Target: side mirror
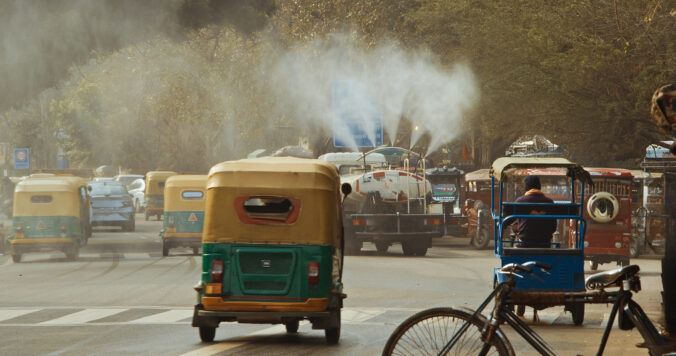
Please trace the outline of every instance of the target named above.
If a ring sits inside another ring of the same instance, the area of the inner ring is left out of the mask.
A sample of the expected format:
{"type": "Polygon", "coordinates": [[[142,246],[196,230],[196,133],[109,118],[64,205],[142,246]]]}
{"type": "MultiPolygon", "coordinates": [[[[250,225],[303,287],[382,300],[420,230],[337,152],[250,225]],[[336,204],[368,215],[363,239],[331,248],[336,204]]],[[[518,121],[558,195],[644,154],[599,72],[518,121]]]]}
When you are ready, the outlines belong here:
{"type": "Polygon", "coordinates": [[[92,186],[87,186],[87,191],[90,192],[93,190],[92,186]]]}
{"type": "Polygon", "coordinates": [[[350,184],[348,183],[344,183],[342,184],[341,185],[341,191],[344,197],[344,198],[352,192],[352,189],[350,184]]]}

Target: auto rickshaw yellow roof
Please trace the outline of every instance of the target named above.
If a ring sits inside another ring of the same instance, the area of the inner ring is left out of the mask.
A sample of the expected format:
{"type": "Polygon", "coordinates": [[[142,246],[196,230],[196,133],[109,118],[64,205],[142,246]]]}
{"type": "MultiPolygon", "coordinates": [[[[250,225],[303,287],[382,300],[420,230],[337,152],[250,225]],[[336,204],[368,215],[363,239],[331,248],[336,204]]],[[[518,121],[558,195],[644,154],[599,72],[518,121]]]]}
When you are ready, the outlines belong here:
{"type": "Polygon", "coordinates": [[[78,189],[79,187],[84,185],[84,180],[73,177],[52,177],[48,178],[29,178],[21,181],[16,185],[15,190],[17,192],[71,192],[78,189]]]}
{"type": "Polygon", "coordinates": [[[513,168],[519,168],[523,169],[528,168],[563,168],[568,170],[569,174],[575,177],[575,179],[586,183],[593,184],[590,174],[581,166],[564,158],[546,158],[524,157],[501,157],[494,161],[491,168],[491,176],[498,180],[504,180],[507,178],[506,171],[513,168]]]}
{"type": "Polygon", "coordinates": [[[176,187],[174,186],[187,187],[193,187],[206,189],[207,175],[173,175],[166,180],[165,184],[165,188],[176,187]]]}
{"type": "Polygon", "coordinates": [[[465,181],[479,181],[490,180],[490,169],[485,168],[487,169],[481,169],[471,172],[467,173],[465,176],[465,181]]]}
{"type": "MultiPolygon", "coordinates": [[[[245,180],[263,175],[276,174],[312,175],[324,177],[328,179],[322,180],[317,179],[310,182],[304,180],[302,188],[309,189],[316,189],[335,190],[335,181],[338,176],[337,168],[333,164],[323,161],[290,157],[262,157],[264,158],[245,159],[234,161],[223,162],[212,167],[209,173],[208,188],[217,187],[224,187],[236,185],[236,181],[245,180]],[[238,179],[234,180],[227,177],[231,177],[235,174],[238,179]]],[[[272,187],[279,187],[283,184],[289,188],[293,188],[294,181],[285,181],[266,179],[257,183],[272,187]]]]}
{"type": "Polygon", "coordinates": [[[177,174],[176,172],[170,171],[151,171],[146,173],[146,178],[149,179],[151,178],[158,179],[169,177],[177,174]]]}

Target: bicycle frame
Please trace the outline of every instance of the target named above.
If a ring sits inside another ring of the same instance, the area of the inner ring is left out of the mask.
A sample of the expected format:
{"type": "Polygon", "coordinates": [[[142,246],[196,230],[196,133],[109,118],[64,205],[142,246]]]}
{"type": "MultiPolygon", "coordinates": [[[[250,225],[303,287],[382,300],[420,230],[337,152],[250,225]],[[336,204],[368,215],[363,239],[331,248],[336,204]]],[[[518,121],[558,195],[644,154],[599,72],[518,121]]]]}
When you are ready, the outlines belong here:
{"type": "MultiPolygon", "coordinates": [[[[510,310],[508,305],[503,300],[513,288],[513,281],[506,281],[499,284],[488,296],[472,315],[471,320],[481,313],[490,302],[493,297],[497,294],[496,303],[492,314],[482,332],[485,344],[479,355],[485,355],[490,347],[486,341],[492,337],[497,327],[505,321],[523,338],[534,348],[543,355],[551,356],[555,355],[554,351],[538,334],[522,321],[510,310]]],[[[440,356],[445,355],[450,351],[464,333],[470,327],[470,322],[468,319],[453,336],[439,353],[440,356]]]]}
{"type": "MultiPolygon", "coordinates": [[[[501,283],[494,289],[472,315],[453,336],[439,353],[440,356],[446,355],[458,341],[470,326],[470,320],[475,319],[486,307],[495,296],[496,305],[482,332],[482,338],[485,344],[479,355],[485,355],[490,347],[488,340],[494,336],[495,331],[501,324],[506,323],[542,355],[549,356],[556,355],[552,348],[546,343],[542,337],[520,319],[511,309],[510,304],[506,303],[507,298],[513,289],[513,276],[509,280],[501,283]]],[[[657,354],[661,352],[668,351],[667,344],[639,305],[632,298],[632,292],[624,289],[617,291],[607,292],[603,291],[595,292],[573,293],[571,296],[577,299],[583,300],[587,303],[614,303],[597,352],[597,356],[602,356],[613,325],[621,306],[624,306],[623,310],[644,339],[648,348],[657,354]]]]}

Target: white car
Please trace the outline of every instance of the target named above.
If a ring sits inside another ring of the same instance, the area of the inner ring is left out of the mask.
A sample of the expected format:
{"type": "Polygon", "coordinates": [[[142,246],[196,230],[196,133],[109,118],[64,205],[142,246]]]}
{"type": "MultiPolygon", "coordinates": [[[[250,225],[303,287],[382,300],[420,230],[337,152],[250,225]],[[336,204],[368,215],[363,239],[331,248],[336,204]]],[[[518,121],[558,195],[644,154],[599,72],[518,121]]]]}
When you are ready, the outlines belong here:
{"type": "Polygon", "coordinates": [[[132,196],[134,207],[136,212],[140,212],[144,211],[146,206],[145,195],[145,180],[141,178],[135,180],[128,185],[128,191],[132,196]]]}

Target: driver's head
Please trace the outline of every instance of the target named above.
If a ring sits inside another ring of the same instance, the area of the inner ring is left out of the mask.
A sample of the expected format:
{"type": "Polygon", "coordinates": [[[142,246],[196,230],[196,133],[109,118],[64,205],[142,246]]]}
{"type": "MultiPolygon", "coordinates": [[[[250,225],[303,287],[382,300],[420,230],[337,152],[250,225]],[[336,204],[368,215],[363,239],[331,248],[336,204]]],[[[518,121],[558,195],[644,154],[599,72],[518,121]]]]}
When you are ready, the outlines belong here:
{"type": "Polygon", "coordinates": [[[525,177],[524,183],[525,191],[528,191],[534,189],[540,190],[541,188],[541,184],[538,176],[533,175],[529,175],[525,177]]]}

